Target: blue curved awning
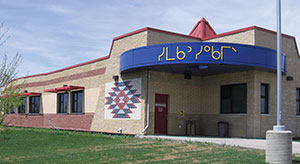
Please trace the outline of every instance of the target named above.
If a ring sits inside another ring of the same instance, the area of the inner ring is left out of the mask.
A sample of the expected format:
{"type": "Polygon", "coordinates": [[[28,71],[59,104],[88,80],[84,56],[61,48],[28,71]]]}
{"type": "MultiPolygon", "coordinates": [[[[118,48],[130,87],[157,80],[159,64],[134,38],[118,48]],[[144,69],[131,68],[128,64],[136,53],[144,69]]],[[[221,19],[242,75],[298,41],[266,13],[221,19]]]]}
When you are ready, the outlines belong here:
{"type": "MultiPolygon", "coordinates": [[[[179,73],[184,73],[184,71],[188,70],[197,75],[205,75],[240,71],[251,70],[276,71],[277,67],[277,63],[276,51],[272,49],[256,46],[228,43],[200,42],[187,42],[185,43],[173,43],[153,45],[132,49],[121,54],[120,63],[120,72],[126,72],[144,69],[144,68],[161,71],[179,73]]],[[[283,63],[282,71],[285,72],[285,57],[283,54],[283,63]]]]}

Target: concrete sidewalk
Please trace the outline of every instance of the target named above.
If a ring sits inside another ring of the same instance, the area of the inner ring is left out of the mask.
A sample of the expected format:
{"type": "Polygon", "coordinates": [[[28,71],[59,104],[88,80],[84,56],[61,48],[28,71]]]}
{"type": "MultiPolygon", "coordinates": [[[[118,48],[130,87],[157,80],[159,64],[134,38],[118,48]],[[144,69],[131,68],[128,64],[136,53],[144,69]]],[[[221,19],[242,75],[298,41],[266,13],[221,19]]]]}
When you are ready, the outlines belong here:
{"type": "MultiPolygon", "coordinates": [[[[266,142],[266,140],[264,139],[256,139],[236,138],[227,138],[207,137],[197,137],[177,136],[172,136],[152,135],[138,135],[135,137],[142,138],[162,139],[172,140],[185,141],[196,142],[213,143],[223,145],[233,146],[237,146],[241,147],[248,148],[256,149],[265,150],[266,142]]],[[[300,142],[293,142],[293,154],[300,154],[300,142]]]]}

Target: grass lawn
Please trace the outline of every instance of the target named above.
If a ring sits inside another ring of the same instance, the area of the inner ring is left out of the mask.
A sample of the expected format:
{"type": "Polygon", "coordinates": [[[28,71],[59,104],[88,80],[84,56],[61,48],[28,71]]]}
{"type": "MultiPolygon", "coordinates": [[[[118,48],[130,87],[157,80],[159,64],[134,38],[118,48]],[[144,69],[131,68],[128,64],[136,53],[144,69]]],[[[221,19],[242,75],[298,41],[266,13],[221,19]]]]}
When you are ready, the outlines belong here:
{"type": "Polygon", "coordinates": [[[80,132],[59,131],[55,130],[47,129],[19,128],[5,127],[0,126],[0,163],[86,163],[172,163],[247,163],[254,163],[252,164],[264,163],[265,159],[264,152],[262,151],[231,147],[226,147],[212,144],[184,142],[161,140],[139,139],[128,136],[114,136],[101,134],[80,132]]]}

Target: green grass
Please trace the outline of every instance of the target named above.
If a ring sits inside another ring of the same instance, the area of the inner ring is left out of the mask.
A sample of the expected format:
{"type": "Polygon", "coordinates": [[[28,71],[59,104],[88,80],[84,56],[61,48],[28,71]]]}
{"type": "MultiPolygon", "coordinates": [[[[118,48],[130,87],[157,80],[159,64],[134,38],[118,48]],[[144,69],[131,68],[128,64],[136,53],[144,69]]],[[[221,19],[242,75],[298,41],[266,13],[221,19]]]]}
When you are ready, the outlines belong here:
{"type": "Polygon", "coordinates": [[[264,163],[265,159],[265,155],[263,151],[254,150],[232,147],[228,147],[212,144],[184,142],[161,140],[139,139],[128,136],[115,136],[93,133],[77,132],[61,131],[46,129],[20,128],[4,127],[0,126],[0,163],[75,163],[151,163],[237,163],[254,163],[252,164],[264,163]]]}

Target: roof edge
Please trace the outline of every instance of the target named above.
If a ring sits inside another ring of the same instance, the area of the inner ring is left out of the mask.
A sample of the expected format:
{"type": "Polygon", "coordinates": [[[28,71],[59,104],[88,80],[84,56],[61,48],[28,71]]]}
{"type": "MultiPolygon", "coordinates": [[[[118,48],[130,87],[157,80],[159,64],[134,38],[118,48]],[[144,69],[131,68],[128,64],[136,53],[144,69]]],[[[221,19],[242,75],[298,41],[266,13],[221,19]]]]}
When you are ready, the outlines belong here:
{"type": "Polygon", "coordinates": [[[14,79],[15,80],[25,79],[28,78],[40,76],[44,76],[49,75],[55,73],[56,73],[67,70],[77,67],[78,67],[89,64],[97,62],[103,60],[110,58],[110,55],[106,56],[104,56],[96,59],[81,63],[73,65],[60,69],[49,72],[37,74],[30,75],[21,77],[14,79]]]}
{"type": "Polygon", "coordinates": [[[20,77],[13,80],[17,80],[29,78],[33,77],[50,75],[51,74],[56,73],[70,69],[82,66],[100,61],[110,58],[114,42],[115,41],[116,41],[135,34],[149,30],[154,31],[166,33],[168,34],[180,36],[194,39],[201,40],[198,38],[194,37],[183,34],[167,31],[153,28],[149,27],[146,27],[139,29],[113,38],[113,39],[109,53],[107,56],[104,56],[96,59],[81,63],[73,65],[60,69],[49,72],[37,74],[36,74],[20,77]]]}
{"type": "MultiPolygon", "coordinates": [[[[26,78],[41,76],[44,76],[74,68],[82,66],[100,61],[110,58],[113,46],[115,41],[135,34],[149,30],[153,31],[160,32],[168,34],[173,35],[184,37],[198,40],[203,41],[220,37],[238,33],[254,29],[258,29],[263,31],[271,33],[276,34],[276,32],[271,30],[266,29],[261,27],[255,26],[252,26],[248,27],[223,33],[215,35],[215,36],[204,38],[202,39],[195,37],[187,35],[159,29],[149,27],[145,27],[119,36],[113,38],[109,53],[107,56],[104,56],[96,59],[81,63],[73,65],[60,69],[45,73],[36,74],[27,76],[20,77],[13,80],[27,79],[26,78]]],[[[300,58],[297,46],[295,37],[290,35],[285,34],[281,34],[284,36],[289,38],[294,39],[295,42],[298,55],[300,58]]]]}
{"type": "Polygon", "coordinates": [[[150,30],[151,31],[161,32],[164,33],[178,36],[185,37],[193,39],[202,40],[199,38],[195,37],[179,33],[169,31],[165,30],[158,29],[150,27],[145,27],[140,29],[139,29],[125,34],[114,38],[113,40],[115,41],[129,36],[142,32],[150,30]]]}
{"type": "MultiPolygon", "coordinates": [[[[277,32],[267,29],[257,26],[249,26],[251,27],[247,27],[240,29],[231,31],[219,34],[216,35],[211,37],[207,37],[202,39],[203,41],[216,38],[229,35],[238,33],[250,30],[256,29],[270,33],[274,34],[278,33],[277,32]]],[[[288,38],[294,39],[295,37],[290,35],[284,34],[281,35],[288,38]]]]}
{"type": "MultiPolygon", "coordinates": [[[[204,38],[202,39],[203,41],[216,38],[229,35],[234,34],[241,32],[242,32],[255,29],[270,33],[274,34],[278,34],[276,33],[278,32],[264,28],[257,26],[252,26],[248,27],[240,29],[227,32],[223,33],[210,37],[204,38]]],[[[293,39],[294,41],[297,53],[297,55],[300,59],[300,57],[297,44],[296,39],[295,37],[291,35],[285,34],[282,33],[282,36],[290,39],[293,39]]]]}

